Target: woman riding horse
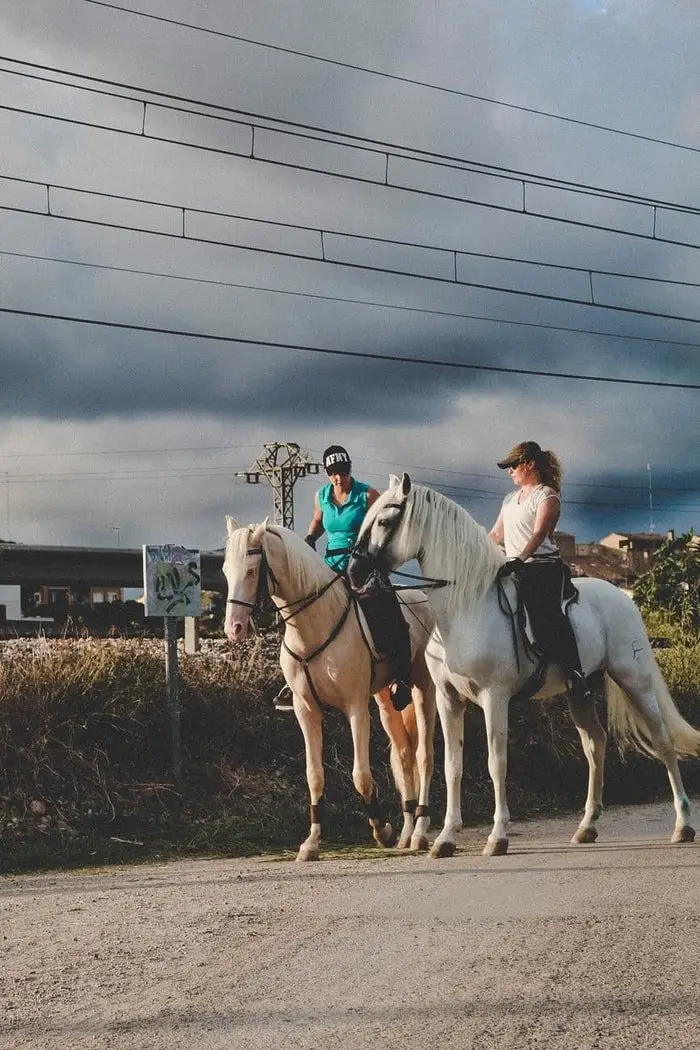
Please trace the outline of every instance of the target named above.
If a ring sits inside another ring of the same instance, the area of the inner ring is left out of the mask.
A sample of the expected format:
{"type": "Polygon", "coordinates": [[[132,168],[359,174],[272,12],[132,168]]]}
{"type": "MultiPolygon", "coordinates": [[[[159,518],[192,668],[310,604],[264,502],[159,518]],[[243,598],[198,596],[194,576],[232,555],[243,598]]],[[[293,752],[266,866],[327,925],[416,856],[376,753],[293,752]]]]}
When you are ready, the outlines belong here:
{"type": "MultiPolygon", "coordinates": [[[[317,540],[326,532],[327,542],[324,560],[337,574],[345,572],[366,512],[379,496],[378,490],[353,478],[351,459],[346,449],[339,445],[331,445],[323,452],[323,464],[330,481],[315,494],[315,509],[304,540],[315,549],[317,540]]],[[[411,703],[410,678],[411,653],[408,630],[395,593],[389,582],[379,578],[371,590],[358,596],[363,609],[369,620],[375,644],[380,651],[389,655],[397,678],[391,692],[393,706],[399,712],[411,703]]]]}
{"type": "Polygon", "coordinates": [[[561,463],[553,451],[543,451],[537,442],[526,441],[516,445],[497,466],[507,471],[518,489],[506,496],[497,520],[489,534],[490,538],[504,547],[507,560],[500,576],[515,575],[528,613],[534,638],[547,661],[562,663],[571,683],[573,693],[582,699],[590,694],[582,669],[574,633],[568,618],[562,610],[562,601],[577,596],[553,536],[561,511],[561,463]]]}

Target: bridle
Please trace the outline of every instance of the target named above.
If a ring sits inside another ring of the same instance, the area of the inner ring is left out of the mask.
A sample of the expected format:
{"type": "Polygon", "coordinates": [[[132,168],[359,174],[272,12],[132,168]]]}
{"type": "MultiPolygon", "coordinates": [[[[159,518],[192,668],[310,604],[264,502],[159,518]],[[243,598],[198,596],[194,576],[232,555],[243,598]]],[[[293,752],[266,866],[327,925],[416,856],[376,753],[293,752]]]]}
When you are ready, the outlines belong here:
{"type": "MultiPolygon", "coordinates": [[[[302,666],[313,698],[321,709],[328,709],[329,705],[324,702],[319,695],[314,684],[309,667],[312,661],[324,651],[340,633],[350,613],[354,609],[361,636],[370,656],[371,665],[370,682],[374,674],[375,658],[360,619],[357,599],[350,589],[343,574],[334,574],[333,578],[320,589],[276,608],[285,625],[311,606],[340,581],[344,582],[348,601],[338,620],[326,639],[309,654],[302,656],[291,649],[283,637],[282,644],[287,653],[302,666]]],[[[262,545],[254,547],[247,547],[246,556],[259,554],[261,558],[255,599],[251,602],[241,599],[227,598],[227,604],[238,604],[255,611],[259,609],[267,595],[272,595],[269,583],[275,588],[278,582],[268,561],[265,550],[262,545]]]]}
{"type": "MultiPolygon", "coordinates": [[[[399,511],[391,525],[383,545],[376,553],[370,554],[368,550],[362,548],[359,542],[352,551],[353,557],[365,560],[370,566],[370,571],[374,571],[388,578],[389,572],[393,575],[418,582],[420,589],[425,590],[433,590],[451,585],[453,581],[439,578],[432,578],[405,572],[397,569],[389,570],[381,563],[382,556],[398,529],[406,510],[406,500],[399,503],[394,502],[385,504],[382,510],[395,509],[399,511]]],[[[395,591],[414,589],[411,584],[403,585],[392,585],[395,591]]],[[[419,559],[422,552],[418,552],[419,559]]]]}

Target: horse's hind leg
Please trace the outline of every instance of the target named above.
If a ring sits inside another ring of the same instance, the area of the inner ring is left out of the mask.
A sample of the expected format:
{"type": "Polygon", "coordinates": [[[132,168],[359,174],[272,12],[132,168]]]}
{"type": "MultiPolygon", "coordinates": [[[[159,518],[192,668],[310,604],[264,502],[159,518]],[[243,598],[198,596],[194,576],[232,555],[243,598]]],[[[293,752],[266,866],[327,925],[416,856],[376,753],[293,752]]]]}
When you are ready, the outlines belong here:
{"type": "MultiPolygon", "coordinates": [[[[404,718],[394,707],[389,688],[384,688],[375,695],[382,724],[391,742],[390,761],[396,785],[401,797],[404,821],[398,843],[398,848],[409,848],[414,830],[414,816],[418,802],[416,795],[414,773],[414,757],[415,747],[404,718]]],[[[411,712],[411,718],[413,709],[410,705],[404,713],[411,712]]]]}
{"type": "Polygon", "coordinates": [[[346,712],[351,729],[354,750],[353,781],[356,789],[361,796],[375,840],[382,846],[393,845],[394,835],[391,824],[384,822],[381,816],[372,777],[369,760],[369,747],[370,721],[367,701],[364,697],[346,712]]]}
{"type": "Polygon", "coordinates": [[[632,704],[638,721],[643,722],[654,752],[666,767],[673,795],[676,820],[671,842],[675,844],[695,841],[695,832],[690,823],[690,805],[683,783],[674,746],[651,684],[646,678],[643,684],[639,685],[634,680],[625,682],[624,676],[616,676],[611,688],[621,688],[628,702],[632,704]]]}
{"type": "Polygon", "coordinates": [[[586,700],[569,696],[569,709],[579,734],[589,769],[588,791],[584,815],[571,841],[575,844],[594,843],[598,837],[597,822],[603,812],[602,798],[607,735],[600,722],[592,699],[586,700]]]}
{"type": "Polygon", "coordinates": [[[307,861],[318,860],[322,826],[324,775],[322,759],[322,718],[321,711],[315,703],[308,704],[294,693],[293,700],[294,710],[304,737],[306,760],[306,774],[310,797],[310,831],[306,840],[300,845],[296,861],[307,861]]]}

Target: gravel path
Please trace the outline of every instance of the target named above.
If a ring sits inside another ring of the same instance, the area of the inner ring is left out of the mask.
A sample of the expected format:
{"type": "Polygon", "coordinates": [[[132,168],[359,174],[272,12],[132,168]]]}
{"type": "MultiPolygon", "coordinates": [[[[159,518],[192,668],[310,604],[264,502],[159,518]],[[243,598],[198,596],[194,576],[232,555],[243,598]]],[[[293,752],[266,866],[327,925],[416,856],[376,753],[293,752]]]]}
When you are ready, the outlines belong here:
{"type": "Polygon", "coordinates": [[[73,1050],[94,1047],[116,1050],[276,1050],[280,1048],[470,1048],[577,1048],[700,1048],[700,848],[668,845],[674,814],[668,804],[608,811],[597,846],[569,847],[575,819],[543,821],[515,827],[509,857],[488,859],[479,856],[486,829],[464,832],[456,858],[437,862],[423,856],[388,856],[377,850],[309,865],[267,859],[191,861],[80,873],[0,878],[0,1049],[7,1050],[73,1050]]]}

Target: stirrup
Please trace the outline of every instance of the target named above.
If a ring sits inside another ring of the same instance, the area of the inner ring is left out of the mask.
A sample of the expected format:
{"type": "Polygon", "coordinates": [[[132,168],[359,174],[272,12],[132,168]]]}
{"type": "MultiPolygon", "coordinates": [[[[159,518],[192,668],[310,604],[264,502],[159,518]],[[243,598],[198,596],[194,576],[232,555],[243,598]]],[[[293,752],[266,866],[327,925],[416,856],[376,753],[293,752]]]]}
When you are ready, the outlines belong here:
{"type": "Polygon", "coordinates": [[[276,711],[293,711],[292,692],[289,686],[286,683],[273,698],[272,702],[276,711]]]}

